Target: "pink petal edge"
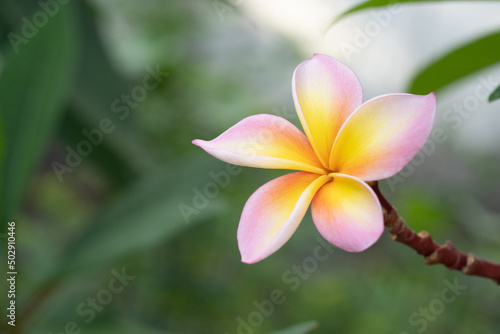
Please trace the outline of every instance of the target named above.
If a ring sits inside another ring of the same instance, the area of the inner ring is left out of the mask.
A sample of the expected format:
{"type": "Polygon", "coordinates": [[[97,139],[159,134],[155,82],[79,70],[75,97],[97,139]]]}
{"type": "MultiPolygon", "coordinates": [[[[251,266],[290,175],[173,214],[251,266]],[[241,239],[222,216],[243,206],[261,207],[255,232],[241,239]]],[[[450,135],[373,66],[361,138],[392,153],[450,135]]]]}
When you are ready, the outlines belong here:
{"type": "Polygon", "coordinates": [[[333,182],[327,183],[318,191],[313,200],[311,206],[311,210],[313,221],[318,230],[323,237],[332,244],[348,252],[360,252],[365,250],[374,244],[380,237],[384,229],[384,222],[382,209],[375,193],[366,183],[352,176],[340,174],[333,174],[333,182]]]}
{"type": "Polygon", "coordinates": [[[278,116],[265,114],[260,114],[245,118],[211,141],[196,139],[192,143],[200,147],[213,156],[223,161],[237,165],[262,168],[302,170],[322,174],[326,174],[306,137],[300,130],[287,120],[278,116]]]}
{"type": "Polygon", "coordinates": [[[363,103],[363,92],[361,84],[355,73],[348,66],[329,56],[315,53],[312,58],[307,59],[298,65],[294,72],[292,80],[292,92],[296,110],[303,128],[316,154],[325,167],[328,167],[329,157],[336,135],[345,121],[353,111],[363,103]]]}
{"type": "Polygon", "coordinates": [[[242,258],[243,263],[255,263],[267,257],[279,249],[292,235],[302,220],[312,199],[319,188],[332,179],[326,175],[320,176],[316,174],[302,172],[296,172],[279,177],[268,182],[256,190],[251,196],[245,205],[242,213],[237,233],[238,244],[242,258]]]}
{"type": "Polygon", "coordinates": [[[366,181],[380,180],[393,176],[406,166],[421,149],[425,144],[433,126],[436,109],[436,101],[434,93],[426,95],[398,94],[390,94],[377,97],[366,102],[361,106],[346,120],[335,141],[330,160],[330,168],[336,172],[351,175],[366,181]]]}

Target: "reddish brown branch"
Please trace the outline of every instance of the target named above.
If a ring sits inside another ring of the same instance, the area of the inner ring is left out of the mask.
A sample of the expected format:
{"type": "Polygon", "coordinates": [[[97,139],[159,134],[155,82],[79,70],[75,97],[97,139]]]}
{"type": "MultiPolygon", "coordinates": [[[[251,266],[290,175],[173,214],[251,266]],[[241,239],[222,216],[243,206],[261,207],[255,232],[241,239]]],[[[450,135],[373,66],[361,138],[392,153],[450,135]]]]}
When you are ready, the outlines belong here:
{"type": "Polygon", "coordinates": [[[396,209],[390,204],[380,191],[377,181],[371,184],[384,210],[384,222],[390,233],[393,240],[400,242],[412,248],[425,257],[424,264],[444,264],[448,269],[461,271],[465,274],[490,278],[500,285],[500,264],[492,262],[479,258],[472,254],[466,254],[459,251],[448,241],[443,245],[434,242],[428,232],[424,231],[417,233],[412,230],[407,226],[402,218],[398,216],[396,209]]]}

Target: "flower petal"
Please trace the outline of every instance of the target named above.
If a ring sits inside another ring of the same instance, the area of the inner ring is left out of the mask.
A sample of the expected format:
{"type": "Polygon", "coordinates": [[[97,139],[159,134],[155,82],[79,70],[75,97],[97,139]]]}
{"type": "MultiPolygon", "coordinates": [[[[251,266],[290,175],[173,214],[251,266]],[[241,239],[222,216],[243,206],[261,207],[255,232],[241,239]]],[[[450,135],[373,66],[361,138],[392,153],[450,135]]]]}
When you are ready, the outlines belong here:
{"type": "Polygon", "coordinates": [[[192,142],[220,160],[233,164],[243,166],[278,169],[293,169],[326,174],[305,135],[289,121],[274,115],[261,114],[247,117],[211,141],[196,140],[192,142]]]}
{"type": "Polygon", "coordinates": [[[292,90],[295,106],[303,128],[317,155],[324,165],[328,169],[329,158],[334,141],[339,130],[345,121],[354,110],[362,104],[363,96],[362,88],[358,78],[350,68],[331,57],[325,55],[315,54],[314,57],[308,59],[299,64],[294,73],[292,81],[292,90]]]}
{"type": "Polygon", "coordinates": [[[373,190],[364,182],[348,175],[333,173],[333,182],[326,184],[319,190],[312,201],[311,210],[313,220],[319,232],[327,241],[340,248],[350,252],[359,252],[365,250],[376,242],[382,234],[384,228],[383,213],[379,202],[373,190]]]}
{"type": "Polygon", "coordinates": [[[295,172],[272,180],[262,186],[254,192],[245,205],[240,221],[237,233],[238,243],[243,263],[255,263],[265,258],[276,251],[291,237],[306,213],[310,203],[316,192],[322,185],[331,180],[327,175],[320,176],[316,174],[301,172],[295,172]]]}
{"type": "Polygon", "coordinates": [[[426,96],[406,94],[394,94],[382,96],[371,100],[365,103],[348,119],[339,133],[334,145],[330,163],[331,169],[335,172],[351,175],[366,181],[378,180],[390,177],[399,172],[419,151],[425,143],[431,131],[435,116],[436,104],[435,95],[432,93],[426,96]]]}

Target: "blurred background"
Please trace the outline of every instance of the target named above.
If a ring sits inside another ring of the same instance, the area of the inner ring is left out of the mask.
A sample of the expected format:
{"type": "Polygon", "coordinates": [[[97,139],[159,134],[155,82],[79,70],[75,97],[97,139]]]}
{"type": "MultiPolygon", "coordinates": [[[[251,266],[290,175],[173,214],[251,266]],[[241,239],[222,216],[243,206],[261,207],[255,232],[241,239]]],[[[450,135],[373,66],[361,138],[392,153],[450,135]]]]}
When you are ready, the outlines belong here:
{"type": "Polygon", "coordinates": [[[339,17],[359,1],[295,0],[136,1],[2,0],[0,18],[1,233],[1,268],[7,268],[7,221],[16,222],[16,328],[6,325],[7,269],[2,269],[2,333],[222,333],[384,333],[500,333],[500,288],[489,280],[463,275],[440,266],[424,266],[422,257],[407,247],[390,240],[387,231],[376,245],[357,255],[323,247],[323,260],[314,257],[315,250],[322,245],[309,213],[289,242],[273,256],[252,266],[241,263],[236,240],[237,225],[244,203],[259,186],[287,171],[233,169],[191,144],[191,139],[212,139],[246,116],[264,112],[279,115],[299,125],[292,101],[291,80],[294,67],[317,52],[331,55],[354,69],[363,84],[366,100],[381,94],[408,92],[425,94],[436,90],[438,107],[435,130],[424,150],[398,175],[382,183],[382,189],[413,230],[428,230],[437,242],[452,240],[459,250],[500,262],[500,100],[488,102],[489,95],[500,85],[500,2],[416,2],[367,8],[339,17]]]}

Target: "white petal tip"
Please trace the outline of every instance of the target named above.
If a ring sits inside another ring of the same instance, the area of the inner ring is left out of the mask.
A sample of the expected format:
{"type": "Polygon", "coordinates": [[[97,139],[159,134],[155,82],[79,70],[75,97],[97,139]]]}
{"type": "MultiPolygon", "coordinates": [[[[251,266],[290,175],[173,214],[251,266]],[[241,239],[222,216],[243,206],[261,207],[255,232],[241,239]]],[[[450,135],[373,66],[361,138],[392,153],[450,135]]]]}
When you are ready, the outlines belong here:
{"type": "Polygon", "coordinates": [[[249,264],[253,264],[259,261],[253,260],[243,259],[242,257],[241,261],[242,263],[249,264]]]}
{"type": "Polygon", "coordinates": [[[253,257],[249,255],[244,255],[240,250],[241,258],[241,262],[247,264],[254,264],[261,261],[262,260],[268,256],[259,255],[261,256],[254,256],[256,255],[255,253],[253,257]]]}

